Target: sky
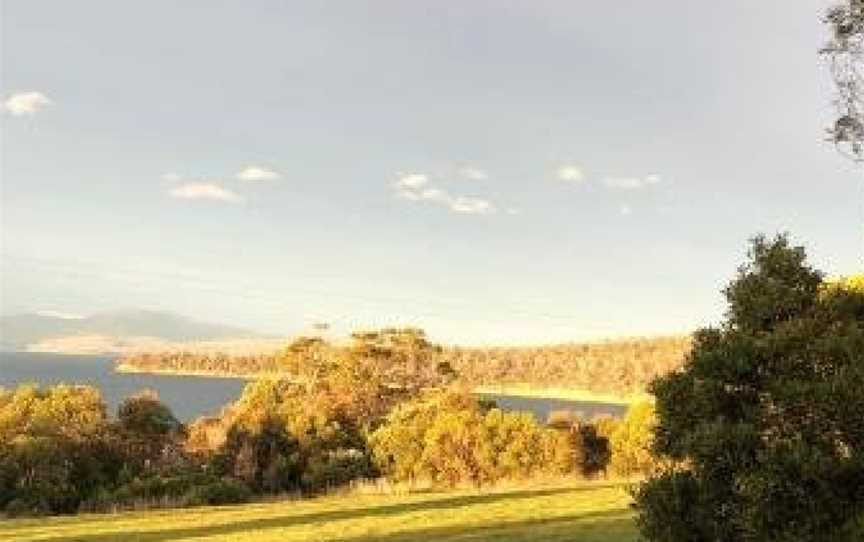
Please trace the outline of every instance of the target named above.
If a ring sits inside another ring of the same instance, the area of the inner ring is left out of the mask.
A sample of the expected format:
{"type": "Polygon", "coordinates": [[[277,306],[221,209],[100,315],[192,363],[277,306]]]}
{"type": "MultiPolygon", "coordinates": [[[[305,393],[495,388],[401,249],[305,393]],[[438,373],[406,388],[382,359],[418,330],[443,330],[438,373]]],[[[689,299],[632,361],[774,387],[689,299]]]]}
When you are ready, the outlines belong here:
{"type": "Polygon", "coordinates": [[[861,271],[863,186],[861,171],[823,140],[832,118],[832,83],[816,52],[827,38],[820,20],[826,0],[610,2],[516,1],[405,2],[395,1],[94,1],[4,0],[0,6],[0,226],[0,313],[38,312],[75,315],[127,308],[166,310],[270,333],[295,334],[324,321],[338,331],[394,325],[422,326],[437,341],[466,344],[527,344],[685,332],[723,318],[721,288],[734,277],[754,234],[788,231],[822,270],[835,275],[861,271]]]}

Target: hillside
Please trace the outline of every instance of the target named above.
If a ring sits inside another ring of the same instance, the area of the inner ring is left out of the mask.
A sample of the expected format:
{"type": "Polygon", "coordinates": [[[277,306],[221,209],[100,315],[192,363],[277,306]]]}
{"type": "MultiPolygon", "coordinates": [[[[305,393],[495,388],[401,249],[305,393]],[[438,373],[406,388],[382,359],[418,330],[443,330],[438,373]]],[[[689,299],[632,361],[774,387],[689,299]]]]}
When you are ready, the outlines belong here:
{"type": "Polygon", "coordinates": [[[474,491],[410,494],[400,496],[378,495],[353,495],[292,502],[278,502],[218,508],[208,508],[101,515],[0,521],[0,540],[30,541],[109,542],[116,541],[159,542],[206,539],[210,542],[305,542],[313,540],[323,542],[414,542],[420,540],[433,540],[437,542],[470,541],[522,542],[578,540],[582,542],[631,542],[637,537],[623,486],[601,483],[581,483],[565,486],[544,486],[482,493],[474,491]]]}
{"type": "Polygon", "coordinates": [[[61,317],[57,315],[28,313],[0,317],[0,349],[20,351],[43,351],[73,353],[123,353],[164,349],[174,343],[180,342],[259,338],[260,336],[248,330],[223,324],[204,322],[169,312],[145,310],[125,310],[100,313],[80,318],[61,317]]]}

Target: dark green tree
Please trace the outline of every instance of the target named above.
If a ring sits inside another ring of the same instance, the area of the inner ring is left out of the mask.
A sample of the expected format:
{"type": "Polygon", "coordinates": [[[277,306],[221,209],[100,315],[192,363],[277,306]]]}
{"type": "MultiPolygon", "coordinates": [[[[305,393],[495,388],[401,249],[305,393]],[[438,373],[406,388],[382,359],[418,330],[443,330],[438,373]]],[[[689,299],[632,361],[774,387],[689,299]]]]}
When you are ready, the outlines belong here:
{"type": "Polygon", "coordinates": [[[160,401],[157,392],[145,390],[125,399],[118,408],[117,431],[128,467],[137,473],[147,468],[151,470],[161,468],[161,463],[170,462],[168,457],[181,444],[185,429],[167,406],[160,401]]]}
{"type": "Polygon", "coordinates": [[[784,235],[771,240],[759,237],[753,241],[749,262],[740,268],[737,278],[724,290],[729,309],[722,325],[696,332],[693,349],[683,369],[657,380],[651,388],[656,397],[657,424],[653,452],[670,466],[641,485],[635,492],[638,521],[643,537],[654,542],[774,541],[793,542],[860,542],[864,505],[864,293],[860,289],[824,283],[822,274],[807,264],[804,249],[792,246],[784,235]]]}

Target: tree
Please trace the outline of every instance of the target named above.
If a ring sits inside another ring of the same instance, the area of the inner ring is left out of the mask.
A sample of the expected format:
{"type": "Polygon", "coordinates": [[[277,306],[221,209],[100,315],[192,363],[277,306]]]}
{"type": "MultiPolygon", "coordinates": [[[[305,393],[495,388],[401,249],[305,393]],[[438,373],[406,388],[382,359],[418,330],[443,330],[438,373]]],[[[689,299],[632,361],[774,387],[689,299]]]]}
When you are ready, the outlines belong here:
{"type": "Polygon", "coordinates": [[[634,493],[643,537],[654,542],[700,542],[717,541],[850,542],[860,539],[860,524],[864,516],[864,291],[838,283],[826,284],[821,273],[808,265],[804,248],[791,246],[785,235],[769,240],[759,236],[751,243],[750,259],[724,293],[728,303],[726,319],[719,327],[700,330],[694,336],[694,347],[682,370],[658,379],[651,388],[656,397],[657,421],[653,449],[658,459],[672,464],[646,481],[634,493]]]}
{"type": "Polygon", "coordinates": [[[580,469],[584,477],[592,477],[601,473],[605,474],[612,455],[609,438],[600,434],[596,425],[589,422],[581,422],[573,427],[572,437],[574,447],[582,451],[578,455],[581,459],[580,469]]]}
{"type": "Polygon", "coordinates": [[[655,460],[651,453],[651,448],[654,426],[656,422],[654,407],[652,403],[645,401],[631,404],[624,419],[616,426],[610,436],[610,442],[612,450],[611,466],[614,472],[627,477],[650,474],[657,465],[655,460]]]}
{"type": "Polygon", "coordinates": [[[829,137],[843,153],[857,161],[864,160],[864,103],[862,103],[862,81],[861,62],[864,52],[864,0],[842,0],[829,9],[824,20],[831,30],[831,39],[821,51],[822,56],[829,60],[832,74],[837,90],[836,105],[838,109],[838,118],[829,130],[829,137]]]}
{"type": "Polygon", "coordinates": [[[122,464],[111,443],[105,405],[98,391],[91,387],[59,385],[45,389],[27,385],[8,392],[0,389],[0,508],[11,514],[54,513],[67,513],[76,511],[81,502],[115,480],[122,464]]]}
{"type": "Polygon", "coordinates": [[[118,408],[118,420],[117,424],[128,466],[137,471],[147,467],[156,466],[164,456],[172,455],[173,448],[178,450],[185,431],[183,425],[178,421],[169,408],[160,401],[157,392],[149,390],[145,390],[125,399],[118,408]]]}
{"type": "Polygon", "coordinates": [[[388,385],[413,393],[428,387],[439,387],[450,382],[456,374],[448,361],[441,359],[442,348],[428,341],[423,330],[416,328],[386,328],[381,330],[366,332],[359,332],[352,334],[352,343],[349,349],[349,356],[373,368],[374,372],[388,385]]]}

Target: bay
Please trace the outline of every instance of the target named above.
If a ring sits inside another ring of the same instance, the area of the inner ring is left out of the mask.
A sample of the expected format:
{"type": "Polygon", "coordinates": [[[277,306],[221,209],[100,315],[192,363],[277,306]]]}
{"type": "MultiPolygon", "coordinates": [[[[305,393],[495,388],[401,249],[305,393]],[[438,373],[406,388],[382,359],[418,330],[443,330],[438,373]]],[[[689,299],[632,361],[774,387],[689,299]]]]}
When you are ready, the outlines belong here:
{"type": "MultiPolygon", "coordinates": [[[[120,373],[114,372],[114,358],[109,356],[89,356],[40,353],[0,352],[0,387],[13,388],[21,384],[33,383],[45,386],[63,383],[90,385],[100,390],[112,415],[123,399],[141,390],[148,389],[158,392],[160,398],[181,421],[188,422],[200,416],[218,414],[222,407],[237,399],[247,382],[242,379],[193,376],[158,375],[120,373]]],[[[508,396],[485,396],[496,401],[503,410],[530,411],[541,421],[545,421],[552,410],[567,410],[580,413],[589,418],[600,415],[621,416],[627,407],[621,405],[542,398],[528,398],[508,396]]]]}

